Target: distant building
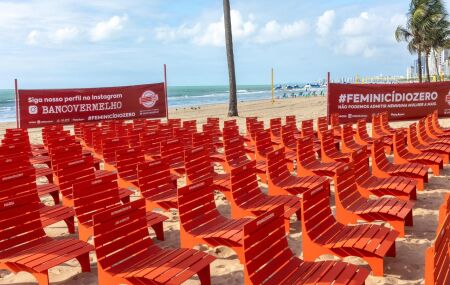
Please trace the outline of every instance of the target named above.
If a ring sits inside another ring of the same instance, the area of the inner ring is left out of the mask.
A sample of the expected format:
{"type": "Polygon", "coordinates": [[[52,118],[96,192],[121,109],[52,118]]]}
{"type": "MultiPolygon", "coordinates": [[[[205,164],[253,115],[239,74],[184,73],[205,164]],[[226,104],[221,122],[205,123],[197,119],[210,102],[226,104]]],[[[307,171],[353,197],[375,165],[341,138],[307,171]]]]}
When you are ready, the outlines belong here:
{"type": "Polygon", "coordinates": [[[414,66],[409,66],[406,71],[406,76],[407,80],[410,80],[414,78],[415,77],[416,77],[414,66]]]}

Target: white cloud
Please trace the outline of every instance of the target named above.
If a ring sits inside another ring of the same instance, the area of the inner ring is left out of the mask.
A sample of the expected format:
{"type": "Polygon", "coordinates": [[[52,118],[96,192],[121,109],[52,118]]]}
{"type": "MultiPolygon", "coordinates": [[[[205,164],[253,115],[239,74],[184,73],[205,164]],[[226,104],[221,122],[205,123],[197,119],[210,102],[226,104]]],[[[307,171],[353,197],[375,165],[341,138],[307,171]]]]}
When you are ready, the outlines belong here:
{"type": "Polygon", "coordinates": [[[79,34],[79,32],[78,28],[74,27],[63,27],[65,28],[60,28],[58,29],[52,34],[50,36],[55,43],[62,43],[64,42],[73,40],[77,38],[79,34]]]}
{"type": "Polygon", "coordinates": [[[127,20],[127,16],[114,16],[109,19],[109,20],[102,22],[97,23],[95,27],[90,31],[91,40],[95,42],[96,42],[108,39],[116,32],[120,31],[123,29],[124,25],[127,20]]]}
{"type": "Polygon", "coordinates": [[[319,17],[316,23],[316,31],[319,36],[323,37],[328,35],[334,23],[336,14],[334,10],[327,10],[319,17]]]}
{"type": "MultiPolygon", "coordinates": [[[[239,10],[231,10],[231,16],[233,35],[234,41],[243,41],[260,44],[297,38],[303,36],[309,29],[309,25],[304,21],[300,20],[292,23],[282,24],[274,20],[268,22],[260,27],[256,22],[254,15],[250,14],[245,17],[239,10]]],[[[197,23],[191,26],[184,24],[177,27],[159,27],[155,29],[155,35],[158,40],[164,42],[168,42],[184,40],[189,40],[194,44],[201,46],[214,46],[219,47],[225,45],[224,17],[217,21],[208,23],[197,23]]]]}
{"type": "Polygon", "coordinates": [[[301,20],[294,22],[291,24],[281,24],[274,20],[272,20],[265,25],[260,31],[258,36],[254,39],[258,43],[264,43],[275,42],[284,40],[288,40],[298,38],[306,34],[309,30],[309,26],[306,22],[301,20]]]}
{"type": "Polygon", "coordinates": [[[38,43],[38,39],[40,34],[37,30],[32,30],[32,31],[28,33],[26,40],[26,44],[29,45],[36,45],[38,43]]]}

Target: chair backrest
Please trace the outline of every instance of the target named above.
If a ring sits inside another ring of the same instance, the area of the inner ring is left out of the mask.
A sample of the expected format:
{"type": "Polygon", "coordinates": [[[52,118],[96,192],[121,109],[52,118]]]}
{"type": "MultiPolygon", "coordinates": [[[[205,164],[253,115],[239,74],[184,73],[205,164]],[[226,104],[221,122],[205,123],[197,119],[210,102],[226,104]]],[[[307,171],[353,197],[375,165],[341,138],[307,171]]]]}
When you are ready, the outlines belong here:
{"type": "Polygon", "coordinates": [[[37,240],[46,236],[41,223],[39,210],[40,206],[40,202],[35,194],[30,193],[30,194],[21,196],[16,195],[4,200],[0,203],[0,258],[28,249],[29,245],[37,240]]]}
{"type": "Polygon", "coordinates": [[[282,125],[281,118],[274,118],[270,119],[270,131],[272,138],[277,139],[277,138],[281,138],[281,127],[282,125]]]}
{"type": "Polygon", "coordinates": [[[220,214],[216,208],[213,189],[212,187],[213,183],[212,178],[191,184],[177,190],[178,202],[178,208],[180,220],[180,224],[187,232],[202,225],[204,226],[208,224],[213,227],[214,221],[220,214]]]}
{"type": "Polygon", "coordinates": [[[218,118],[214,118],[208,117],[207,120],[207,124],[211,124],[218,125],[220,124],[220,119],[218,118]]]}
{"type": "Polygon", "coordinates": [[[365,146],[351,153],[351,156],[355,174],[356,180],[358,182],[363,182],[370,178],[371,177],[371,173],[369,165],[369,156],[367,152],[367,147],[365,146]]]}
{"type": "Polygon", "coordinates": [[[195,120],[191,120],[187,121],[183,121],[183,128],[184,128],[190,132],[191,133],[196,133],[197,131],[197,121],[195,120]]]}
{"type": "Polygon", "coordinates": [[[119,191],[117,180],[117,176],[114,172],[110,174],[97,179],[92,177],[81,182],[75,183],[73,185],[73,191],[74,207],[79,223],[91,226],[93,215],[113,206],[120,204],[119,191]]]}
{"type": "Polygon", "coordinates": [[[182,125],[182,120],[178,118],[173,118],[175,119],[168,119],[168,123],[169,125],[172,129],[176,127],[181,127],[182,125]]]}
{"type": "MultiPolygon", "coordinates": [[[[12,198],[16,196],[20,196],[33,194],[38,201],[39,199],[37,191],[35,171],[32,167],[23,167],[14,169],[10,171],[0,172],[0,201],[7,200],[12,198]]],[[[0,165],[2,168],[3,166],[1,163],[0,165]]]]}
{"type": "Polygon", "coordinates": [[[332,129],[339,128],[340,128],[340,123],[339,114],[337,113],[332,113],[330,117],[330,124],[332,129]]]}
{"type": "Polygon", "coordinates": [[[332,153],[337,151],[334,139],[333,131],[331,130],[327,130],[329,131],[322,132],[321,137],[321,143],[322,151],[328,154],[332,153]]]}
{"type": "Polygon", "coordinates": [[[393,141],[394,155],[398,155],[400,157],[404,157],[409,154],[409,152],[407,148],[406,139],[406,138],[405,134],[403,130],[398,130],[394,132],[394,139],[393,141]]]}
{"type": "Polygon", "coordinates": [[[302,137],[314,137],[314,122],[311,118],[311,120],[303,120],[301,123],[301,129],[302,137]]]}
{"type": "Polygon", "coordinates": [[[314,145],[313,138],[311,137],[303,137],[297,140],[297,163],[301,163],[302,164],[307,165],[312,162],[317,161],[316,156],[314,150],[314,145]]]}
{"type": "Polygon", "coordinates": [[[152,119],[150,120],[146,120],[145,125],[146,132],[147,131],[154,131],[158,130],[158,127],[161,122],[161,120],[159,119],[152,119]]]}
{"type": "Polygon", "coordinates": [[[138,164],[145,162],[145,158],[141,148],[137,147],[132,148],[120,149],[116,151],[116,167],[118,171],[119,176],[123,179],[128,180],[136,180],[138,176],[137,174],[138,170],[138,164]]]}
{"type": "Polygon", "coordinates": [[[364,199],[357,189],[357,187],[353,165],[352,163],[349,163],[341,167],[336,170],[336,174],[334,178],[336,195],[338,195],[340,201],[342,205],[346,208],[355,203],[361,202],[365,200],[364,199]]]}
{"type": "Polygon", "coordinates": [[[114,137],[112,138],[104,138],[102,141],[102,148],[103,154],[102,152],[104,162],[109,164],[111,165],[115,165],[117,160],[116,159],[116,152],[119,150],[128,148],[128,141],[127,137],[114,137]]]}
{"type": "Polygon", "coordinates": [[[175,186],[172,180],[169,166],[162,160],[158,159],[153,161],[147,162],[143,162],[138,165],[138,177],[139,189],[143,197],[152,200],[159,195],[163,194],[165,192],[171,192],[175,187],[175,186]]]}
{"type": "Polygon", "coordinates": [[[419,140],[417,131],[417,127],[416,123],[415,123],[408,125],[407,134],[407,141],[409,145],[415,148],[421,145],[420,141],[419,140]]]}
{"type": "Polygon", "coordinates": [[[428,285],[434,285],[432,284],[441,285],[448,284],[450,277],[448,273],[449,269],[450,255],[450,215],[446,215],[442,225],[438,231],[437,235],[432,247],[432,251],[428,250],[427,252],[425,264],[425,284],[428,285]]]}
{"type": "Polygon", "coordinates": [[[294,130],[292,125],[284,125],[283,127],[282,125],[281,132],[282,144],[285,148],[286,147],[293,149],[296,149],[296,141],[294,133],[294,130]]]}
{"type": "Polygon", "coordinates": [[[247,134],[250,134],[251,128],[252,125],[258,121],[257,118],[258,117],[246,117],[246,130],[247,134]]]}
{"type": "Polygon", "coordinates": [[[94,215],[93,220],[94,244],[99,266],[106,269],[120,264],[130,257],[143,251],[148,250],[153,244],[147,228],[147,224],[145,208],[145,202],[142,198],[124,205],[115,206],[94,215]]]}
{"type": "Polygon", "coordinates": [[[35,168],[31,166],[31,163],[30,163],[27,155],[23,153],[14,153],[14,155],[6,156],[1,156],[0,154],[0,173],[13,173],[22,169],[29,169],[27,168],[33,169],[33,170],[35,174],[35,168]]]}
{"type": "Polygon", "coordinates": [[[356,130],[357,134],[362,140],[366,141],[370,141],[371,139],[367,131],[367,123],[365,119],[361,119],[357,121],[357,125],[356,130]]]}
{"type": "Polygon", "coordinates": [[[313,239],[324,233],[323,231],[332,225],[336,223],[336,221],[332,213],[330,205],[330,195],[329,191],[322,186],[313,190],[308,191],[302,194],[301,204],[302,218],[302,227],[304,227],[306,231],[301,234],[308,234],[309,237],[313,239]]]}
{"type": "Polygon", "coordinates": [[[212,141],[215,142],[219,142],[221,137],[222,137],[222,133],[218,124],[205,124],[203,125],[202,126],[202,131],[211,137],[212,141]]]}
{"type": "Polygon", "coordinates": [[[140,137],[140,143],[142,150],[145,154],[149,154],[158,155],[160,154],[160,149],[161,139],[157,130],[148,130],[140,134],[139,139],[140,137]]]}
{"type": "Polygon", "coordinates": [[[237,123],[235,119],[230,119],[232,120],[228,120],[224,121],[224,129],[230,127],[236,127],[237,125],[237,123]]]}
{"type": "Polygon", "coordinates": [[[214,168],[211,160],[209,157],[209,153],[206,147],[201,146],[185,150],[185,159],[186,179],[186,183],[189,184],[209,178],[213,178],[214,168]]]}
{"type": "Polygon", "coordinates": [[[294,268],[299,268],[302,261],[294,256],[288,245],[284,226],[283,215],[283,208],[279,207],[269,212],[268,212],[245,224],[243,232],[243,247],[246,271],[252,284],[271,284],[270,280],[274,272],[282,272],[284,268],[291,266],[294,268]],[[276,258],[273,257],[276,253],[276,258]]]}
{"type": "Polygon", "coordinates": [[[324,132],[328,131],[328,124],[327,117],[319,117],[317,120],[317,127],[319,138],[324,132]]]}
{"type": "Polygon", "coordinates": [[[382,126],[383,129],[388,132],[395,132],[396,130],[389,125],[389,114],[388,112],[384,112],[380,114],[380,122],[382,126]]]}
{"type": "Polygon", "coordinates": [[[381,123],[381,116],[378,114],[373,114],[372,117],[372,137],[376,138],[383,137],[387,135],[383,130],[381,123]]]}
{"type": "Polygon", "coordinates": [[[224,130],[224,151],[225,157],[228,162],[233,161],[247,160],[246,152],[245,150],[244,143],[244,139],[240,135],[232,136],[228,137],[227,134],[228,132],[224,130]]]}
{"type": "Polygon", "coordinates": [[[390,164],[385,154],[384,145],[382,139],[377,139],[373,141],[372,150],[372,164],[376,164],[379,168],[383,169],[385,167],[390,164]]]}
{"type": "Polygon", "coordinates": [[[286,179],[291,175],[288,169],[287,165],[287,161],[284,148],[280,148],[267,154],[267,168],[268,174],[271,180],[275,182],[278,181],[282,181],[286,179]]]}
{"type": "Polygon", "coordinates": [[[158,122],[158,129],[157,129],[159,136],[161,140],[168,140],[173,138],[173,132],[172,128],[168,123],[164,123],[160,122],[159,124],[158,122]]]}
{"type": "Polygon", "coordinates": [[[57,179],[59,187],[63,196],[67,197],[72,195],[72,188],[73,184],[80,181],[84,181],[90,179],[95,178],[93,156],[86,156],[72,161],[61,163],[57,165],[57,169],[54,173],[57,179]]]}
{"type": "Polygon", "coordinates": [[[419,139],[423,140],[427,140],[428,139],[428,135],[426,130],[426,126],[425,119],[423,118],[419,120],[417,124],[417,132],[419,139]]]}
{"type": "Polygon", "coordinates": [[[210,155],[211,154],[215,152],[215,149],[213,145],[213,141],[211,136],[210,134],[205,132],[200,132],[202,133],[196,133],[192,134],[192,144],[191,144],[193,148],[199,147],[203,146],[207,151],[210,155]]]}
{"type": "Polygon", "coordinates": [[[295,128],[297,123],[296,116],[294,115],[289,115],[287,116],[286,116],[285,120],[286,124],[295,126],[295,128]]]}
{"type": "Polygon", "coordinates": [[[140,147],[140,140],[139,135],[144,131],[144,127],[135,127],[133,124],[129,124],[131,125],[128,125],[126,136],[128,139],[128,145],[133,148],[136,147],[140,147]]]}
{"type": "Polygon", "coordinates": [[[267,156],[267,154],[273,151],[274,150],[269,130],[262,130],[256,133],[256,159],[261,160],[265,160],[267,156]]]}
{"type": "Polygon", "coordinates": [[[57,147],[56,147],[49,149],[49,156],[51,160],[52,169],[55,171],[58,164],[80,158],[82,157],[82,148],[80,144],[70,144],[72,145],[68,145],[57,147]]]}
{"type": "Polygon", "coordinates": [[[253,160],[231,170],[230,181],[231,179],[231,194],[233,199],[237,206],[244,205],[250,201],[255,204],[259,200],[264,200],[264,195],[261,191],[257,180],[256,161],[253,160]]]}
{"type": "Polygon", "coordinates": [[[184,148],[182,142],[178,139],[171,139],[167,140],[162,140],[161,143],[161,156],[164,161],[171,167],[176,164],[182,162],[184,162],[184,148]]]}
{"type": "Polygon", "coordinates": [[[356,144],[356,143],[353,136],[353,128],[351,123],[346,123],[348,124],[344,124],[341,128],[342,137],[341,139],[342,143],[348,146],[351,146],[356,144]]]}

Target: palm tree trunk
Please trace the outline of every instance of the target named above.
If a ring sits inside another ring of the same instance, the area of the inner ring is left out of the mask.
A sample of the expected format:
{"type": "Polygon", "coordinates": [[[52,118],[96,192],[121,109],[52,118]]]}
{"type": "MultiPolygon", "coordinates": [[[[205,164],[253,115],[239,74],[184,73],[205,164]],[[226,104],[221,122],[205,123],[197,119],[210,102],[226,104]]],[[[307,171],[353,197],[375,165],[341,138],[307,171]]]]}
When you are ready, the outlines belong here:
{"type": "Polygon", "coordinates": [[[419,82],[422,83],[423,79],[422,78],[422,52],[420,48],[418,51],[418,69],[417,73],[418,73],[419,82]]]}
{"type": "Polygon", "coordinates": [[[230,90],[229,99],[229,106],[228,115],[229,117],[238,116],[237,103],[237,96],[236,83],[235,68],[233,47],[232,30],[231,18],[230,9],[230,4],[229,0],[223,0],[224,12],[224,20],[225,30],[226,48],[228,65],[229,77],[229,86],[230,90]]]}
{"type": "Polygon", "coordinates": [[[437,50],[435,50],[434,53],[434,57],[436,72],[436,81],[441,81],[440,78],[439,68],[438,63],[437,54],[437,50]]]}
{"type": "Polygon", "coordinates": [[[427,82],[430,82],[431,80],[430,75],[429,60],[429,56],[430,52],[428,50],[426,53],[426,68],[427,82]]]}

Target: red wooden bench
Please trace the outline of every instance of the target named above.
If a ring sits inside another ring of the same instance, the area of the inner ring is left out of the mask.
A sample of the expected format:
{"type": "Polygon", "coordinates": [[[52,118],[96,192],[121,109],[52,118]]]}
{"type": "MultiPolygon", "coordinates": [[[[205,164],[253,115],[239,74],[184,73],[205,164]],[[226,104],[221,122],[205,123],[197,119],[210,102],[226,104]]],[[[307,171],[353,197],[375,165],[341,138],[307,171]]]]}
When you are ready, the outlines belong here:
{"type": "Polygon", "coordinates": [[[425,255],[425,285],[445,285],[450,284],[450,272],[449,274],[450,262],[450,215],[447,214],[441,226],[437,232],[436,238],[431,247],[427,248],[425,255]]]}
{"type": "Polygon", "coordinates": [[[450,146],[448,145],[436,142],[431,144],[427,143],[422,144],[419,140],[417,132],[417,128],[415,123],[408,126],[407,132],[407,143],[409,152],[420,154],[424,152],[429,152],[439,154],[443,159],[443,164],[448,164],[450,160],[450,146]]]}
{"type": "Polygon", "coordinates": [[[115,206],[93,216],[94,245],[98,261],[98,285],[123,284],[181,284],[197,274],[202,284],[207,285],[211,284],[209,265],[216,259],[212,256],[194,249],[163,249],[153,243],[148,233],[145,211],[145,202],[141,199],[124,205],[115,206]]]}
{"type": "Polygon", "coordinates": [[[334,142],[334,138],[332,130],[328,130],[328,131],[321,133],[321,158],[322,162],[341,162],[346,163],[350,161],[350,154],[348,153],[343,153],[337,149],[335,144],[334,142]]]}
{"type": "MultiPolygon", "coordinates": [[[[79,240],[88,241],[89,237],[93,235],[93,226],[92,219],[95,214],[114,206],[121,204],[119,193],[119,189],[117,181],[117,176],[113,173],[99,178],[92,178],[82,182],[73,184],[73,191],[74,207],[78,222],[78,228],[79,240]]],[[[164,215],[149,211],[146,213],[147,223],[148,227],[152,227],[155,232],[157,239],[164,240],[163,222],[168,219],[164,215]]]]}
{"type": "MultiPolygon", "coordinates": [[[[36,179],[32,167],[27,167],[29,168],[16,169],[12,172],[4,172],[0,173],[0,201],[8,200],[17,196],[30,195],[30,194],[35,195],[36,201],[40,201],[38,194],[38,188],[36,184],[36,179]]],[[[64,221],[67,226],[69,233],[75,233],[74,222],[75,211],[71,208],[60,205],[47,206],[42,203],[40,206],[39,211],[43,227],[47,227],[62,221],[64,221]]]]}
{"type": "Polygon", "coordinates": [[[47,236],[42,227],[39,210],[40,204],[35,194],[20,196],[15,196],[1,202],[0,207],[0,268],[16,273],[23,271],[32,274],[40,285],[45,285],[49,284],[48,270],[54,267],[73,259],[77,259],[81,266],[82,272],[90,272],[90,267],[89,252],[93,250],[92,246],[82,241],[71,239],[60,239],[56,240],[47,236]]]}
{"type": "Polygon", "coordinates": [[[184,156],[184,147],[182,143],[179,139],[170,139],[168,140],[161,140],[161,157],[169,166],[174,173],[182,175],[185,173],[184,156]]]}
{"type": "Polygon", "coordinates": [[[270,195],[298,195],[312,189],[316,189],[317,187],[322,186],[329,188],[329,182],[326,178],[315,175],[300,177],[302,176],[295,176],[291,174],[287,166],[287,162],[284,149],[279,149],[268,154],[267,158],[268,178],[268,187],[270,195]]]}
{"type": "Polygon", "coordinates": [[[332,213],[330,206],[330,191],[321,188],[303,193],[301,212],[302,212],[302,238],[303,258],[307,261],[313,261],[318,257],[325,254],[330,254],[342,258],[350,256],[356,256],[361,258],[367,262],[371,268],[374,276],[383,276],[384,272],[384,257],[387,256],[395,257],[395,241],[398,236],[398,232],[385,227],[373,224],[368,224],[351,226],[347,226],[337,222],[332,213]]]}
{"type": "Polygon", "coordinates": [[[208,179],[212,179],[212,187],[216,190],[221,191],[227,198],[231,198],[230,190],[231,190],[230,174],[226,173],[220,174],[214,171],[214,165],[209,157],[207,149],[204,147],[196,147],[198,148],[187,149],[185,152],[186,178],[186,184],[190,184],[208,179]]]}
{"type": "Polygon", "coordinates": [[[386,153],[391,155],[392,151],[393,141],[392,134],[385,132],[383,128],[382,127],[381,120],[381,116],[378,114],[373,114],[372,119],[372,138],[375,139],[382,139],[386,153]]]}
{"type": "Polygon", "coordinates": [[[368,199],[362,196],[358,190],[354,171],[353,164],[350,164],[338,169],[334,181],[335,188],[336,216],[337,220],[344,224],[355,224],[359,220],[363,220],[369,222],[380,220],[388,222],[393,228],[399,232],[401,238],[405,236],[405,226],[413,226],[413,217],[412,213],[413,203],[409,201],[402,200],[395,198],[388,198],[368,199]]]}
{"type": "Polygon", "coordinates": [[[206,244],[213,247],[222,246],[226,246],[234,250],[242,263],[244,262],[243,249],[243,226],[252,220],[248,218],[238,219],[229,219],[221,215],[216,207],[212,184],[212,180],[208,179],[201,182],[191,184],[182,188],[178,189],[178,206],[180,221],[180,239],[181,247],[186,248],[191,248],[199,244],[206,244]]]}
{"type": "Polygon", "coordinates": [[[295,214],[297,219],[301,221],[300,200],[298,197],[289,195],[280,195],[266,196],[261,190],[258,183],[255,166],[256,166],[255,161],[251,161],[246,164],[231,171],[231,200],[229,200],[231,208],[231,214],[233,218],[242,218],[250,216],[256,217],[281,206],[283,210],[282,212],[285,223],[286,232],[289,233],[290,229],[290,217],[295,214]]]}
{"type": "Polygon", "coordinates": [[[394,164],[388,161],[384,152],[383,142],[380,138],[374,141],[372,148],[372,171],[373,175],[382,178],[394,176],[399,176],[408,178],[412,178],[417,180],[417,190],[422,191],[424,190],[424,183],[428,183],[428,171],[429,167],[424,165],[415,163],[401,164],[394,164]]]}
{"type": "Polygon", "coordinates": [[[362,119],[357,121],[357,125],[355,135],[355,140],[359,145],[368,146],[369,151],[370,149],[371,144],[372,146],[373,140],[369,135],[367,131],[367,124],[365,119],[362,119]]]}
{"type": "Polygon", "coordinates": [[[177,180],[171,175],[169,166],[161,160],[155,160],[150,162],[143,162],[138,165],[138,179],[139,189],[142,197],[145,199],[147,211],[151,211],[156,208],[161,208],[165,210],[174,209],[178,209],[177,200],[177,180]]]}
{"type": "Polygon", "coordinates": [[[283,225],[283,210],[280,206],[279,208],[262,215],[244,226],[244,238],[243,240],[245,261],[244,278],[244,283],[249,285],[272,284],[365,284],[365,280],[369,274],[368,271],[352,264],[336,261],[306,262],[295,256],[289,247],[283,225]]]}
{"type": "Polygon", "coordinates": [[[253,145],[254,142],[253,141],[251,137],[251,131],[253,127],[254,124],[258,123],[258,118],[256,117],[247,117],[245,118],[246,126],[246,135],[244,138],[246,142],[247,143],[253,145]]]}
{"type": "Polygon", "coordinates": [[[341,131],[341,151],[344,153],[351,153],[358,150],[363,146],[357,142],[354,138],[354,131],[352,125],[353,124],[346,124],[340,127],[341,131]]]}
{"type": "Polygon", "coordinates": [[[363,197],[369,198],[370,195],[374,195],[380,197],[387,195],[390,196],[394,196],[400,199],[407,200],[416,200],[416,187],[417,183],[415,179],[400,177],[402,176],[396,176],[385,178],[380,178],[373,175],[369,166],[369,156],[364,148],[352,153],[352,162],[354,166],[355,176],[358,188],[363,197]]]}
{"type": "Polygon", "coordinates": [[[346,165],[341,162],[322,162],[317,159],[315,155],[313,137],[305,137],[297,140],[297,146],[297,176],[301,177],[317,175],[322,176],[334,177],[336,169],[341,166],[346,165]]]}
{"type": "Polygon", "coordinates": [[[437,143],[441,144],[450,145],[450,137],[446,137],[444,136],[436,138],[436,137],[430,135],[426,130],[426,120],[424,117],[422,120],[421,118],[417,124],[417,133],[419,141],[423,144],[437,144],[437,143]]]}
{"type": "Polygon", "coordinates": [[[414,153],[409,151],[407,147],[406,137],[404,131],[397,131],[394,135],[394,143],[393,147],[394,151],[394,163],[398,164],[411,163],[417,163],[429,166],[435,176],[438,176],[440,172],[440,169],[443,169],[443,161],[442,157],[438,154],[432,152],[428,152],[414,153]]]}

